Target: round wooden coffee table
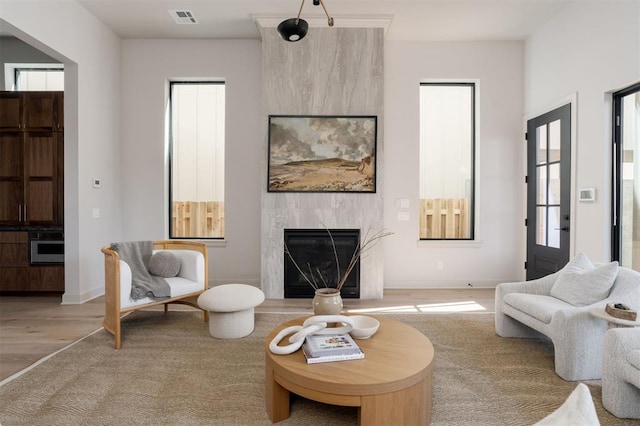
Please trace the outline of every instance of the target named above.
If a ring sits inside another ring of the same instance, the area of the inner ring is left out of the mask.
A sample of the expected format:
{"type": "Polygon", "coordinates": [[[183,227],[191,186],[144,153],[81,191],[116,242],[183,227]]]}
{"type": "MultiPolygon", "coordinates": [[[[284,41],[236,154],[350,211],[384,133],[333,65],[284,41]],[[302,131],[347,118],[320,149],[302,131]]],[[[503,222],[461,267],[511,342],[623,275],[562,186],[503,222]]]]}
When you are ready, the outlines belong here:
{"type": "MultiPolygon", "coordinates": [[[[382,317],[375,317],[381,322],[378,332],[368,340],[356,340],[365,355],[365,359],[315,364],[307,364],[301,350],[289,355],[274,355],[268,349],[269,344],[276,334],[286,327],[303,323],[306,317],[290,321],[279,326],[270,333],[265,342],[266,360],[265,400],[268,417],[274,424],[289,417],[291,392],[311,400],[334,405],[359,407],[359,419],[360,425],[424,425],[430,423],[432,403],[432,364],[434,352],[431,342],[419,331],[400,322],[382,317]]],[[[286,337],[281,344],[289,344],[286,337]]]]}

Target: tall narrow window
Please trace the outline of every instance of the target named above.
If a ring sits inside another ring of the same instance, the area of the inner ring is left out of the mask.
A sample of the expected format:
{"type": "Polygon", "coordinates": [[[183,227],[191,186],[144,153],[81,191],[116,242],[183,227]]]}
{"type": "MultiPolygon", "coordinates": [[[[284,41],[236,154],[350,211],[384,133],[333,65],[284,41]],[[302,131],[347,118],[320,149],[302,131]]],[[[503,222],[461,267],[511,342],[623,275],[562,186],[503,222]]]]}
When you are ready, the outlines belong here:
{"type": "Polygon", "coordinates": [[[421,83],[420,91],[420,240],[465,240],[474,238],[474,162],[475,140],[475,83],[421,83]]]}
{"type": "Polygon", "coordinates": [[[621,265],[640,271],[640,83],[613,94],[613,102],[614,112],[613,116],[614,156],[614,172],[613,181],[614,185],[613,212],[614,219],[612,241],[612,258],[619,261],[621,265]]]}
{"type": "Polygon", "coordinates": [[[224,238],[224,232],[225,118],[225,84],[220,82],[172,82],[170,93],[170,204],[171,211],[170,238],[224,238]]]}

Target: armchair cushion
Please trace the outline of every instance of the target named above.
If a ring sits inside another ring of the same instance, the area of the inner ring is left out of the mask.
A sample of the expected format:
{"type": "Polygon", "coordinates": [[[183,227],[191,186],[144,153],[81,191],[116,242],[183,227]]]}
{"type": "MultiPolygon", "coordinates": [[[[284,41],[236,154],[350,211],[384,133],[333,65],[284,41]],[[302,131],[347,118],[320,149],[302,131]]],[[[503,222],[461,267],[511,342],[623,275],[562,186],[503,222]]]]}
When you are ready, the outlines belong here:
{"type": "Polygon", "coordinates": [[[618,263],[614,262],[594,267],[588,259],[581,254],[575,258],[577,262],[570,262],[560,273],[551,289],[551,296],[569,303],[574,306],[586,306],[606,299],[614,283],[618,273],[618,263]]]}
{"type": "Polygon", "coordinates": [[[561,309],[571,307],[568,303],[550,296],[519,293],[510,293],[504,296],[503,300],[505,304],[510,306],[531,316],[546,324],[550,323],[555,312],[561,309]]]}
{"type": "MultiPolygon", "coordinates": [[[[169,253],[175,256],[180,264],[178,274],[174,277],[163,278],[168,283],[170,290],[169,297],[177,297],[206,289],[205,276],[204,272],[205,268],[205,261],[202,253],[192,250],[154,250],[154,255],[160,253],[169,253]]],[[[151,297],[146,297],[135,301],[131,296],[132,278],[132,272],[130,266],[125,262],[119,259],[120,265],[120,307],[124,308],[143,305],[154,301],[151,297]]]]}
{"type": "Polygon", "coordinates": [[[152,255],[149,261],[149,272],[154,275],[166,278],[178,276],[181,264],[180,259],[173,253],[169,251],[158,251],[152,255]]]}

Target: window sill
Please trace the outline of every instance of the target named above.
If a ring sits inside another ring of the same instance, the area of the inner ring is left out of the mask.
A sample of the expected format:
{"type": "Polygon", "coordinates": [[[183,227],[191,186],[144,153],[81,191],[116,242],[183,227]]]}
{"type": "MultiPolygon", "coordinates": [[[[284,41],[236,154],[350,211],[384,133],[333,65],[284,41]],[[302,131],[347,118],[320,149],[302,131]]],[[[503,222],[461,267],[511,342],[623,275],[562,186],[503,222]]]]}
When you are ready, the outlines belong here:
{"type": "MultiPolygon", "coordinates": [[[[218,239],[214,240],[206,239],[200,239],[195,238],[191,239],[186,239],[183,241],[193,241],[203,243],[208,247],[226,247],[227,245],[227,240],[225,239],[218,239]]],[[[180,240],[180,238],[175,238],[177,239],[172,239],[175,240],[180,240]]]]}
{"type": "Polygon", "coordinates": [[[448,240],[418,240],[417,245],[420,249],[422,247],[429,248],[480,248],[483,244],[483,240],[448,240]]]}
{"type": "Polygon", "coordinates": [[[227,241],[226,239],[222,239],[220,240],[200,240],[208,247],[226,247],[227,245],[227,241]]]}

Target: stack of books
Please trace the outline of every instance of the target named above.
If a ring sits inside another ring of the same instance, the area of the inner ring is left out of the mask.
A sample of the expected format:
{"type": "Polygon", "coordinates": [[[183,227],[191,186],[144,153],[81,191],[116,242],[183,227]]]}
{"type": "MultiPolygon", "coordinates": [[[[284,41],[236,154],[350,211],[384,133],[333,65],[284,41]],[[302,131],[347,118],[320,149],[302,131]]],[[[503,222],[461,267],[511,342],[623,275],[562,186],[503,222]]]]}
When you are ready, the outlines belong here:
{"type": "Polygon", "coordinates": [[[308,364],[360,359],[364,358],[364,354],[357,344],[349,334],[334,334],[330,335],[310,335],[306,336],[302,349],[308,364]]]}

